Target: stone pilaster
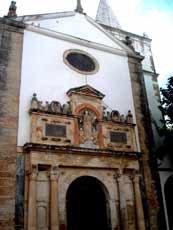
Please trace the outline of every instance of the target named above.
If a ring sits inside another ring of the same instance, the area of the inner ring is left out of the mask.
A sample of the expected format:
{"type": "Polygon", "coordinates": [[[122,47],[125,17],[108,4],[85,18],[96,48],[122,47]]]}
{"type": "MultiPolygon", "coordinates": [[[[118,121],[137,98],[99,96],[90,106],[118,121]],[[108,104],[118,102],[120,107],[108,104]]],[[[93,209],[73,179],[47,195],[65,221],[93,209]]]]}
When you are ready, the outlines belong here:
{"type": "Polygon", "coordinates": [[[139,178],[140,179],[138,175],[135,175],[133,179],[134,194],[135,200],[136,211],[136,215],[137,229],[140,230],[144,230],[146,229],[145,226],[144,214],[143,209],[141,194],[139,182],[139,178]]]}
{"type": "Polygon", "coordinates": [[[120,206],[119,204],[120,210],[120,229],[123,230],[127,230],[128,228],[128,219],[127,215],[126,200],[125,196],[124,183],[124,176],[121,172],[117,178],[117,183],[119,192],[119,196],[120,206]]]}
{"type": "Polygon", "coordinates": [[[36,191],[37,184],[36,184],[38,172],[37,170],[37,166],[33,165],[35,166],[32,166],[32,169],[29,180],[29,190],[28,207],[28,230],[37,230],[37,226],[36,222],[37,224],[36,207],[36,193],[37,189],[36,191]]]}
{"type": "Polygon", "coordinates": [[[52,167],[52,169],[50,173],[50,229],[53,230],[59,230],[59,221],[58,204],[58,183],[57,185],[58,179],[58,168],[56,167],[52,167]]]}
{"type": "Polygon", "coordinates": [[[121,217],[120,212],[120,194],[119,185],[118,178],[119,176],[117,172],[115,172],[114,177],[114,179],[116,187],[116,196],[115,201],[116,209],[117,217],[116,215],[117,219],[117,224],[115,228],[116,230],[120,230],[121,217]]]}
{"type": "Polygon", "coordinates": [[[141,168],[145,190],[143,194],[143,199],[145,199],[146,204],[145,213],[146,221],[151,230],[158,230],[158,222],[157,218],[158,214],[158,204],[155,189],[153,185],[153,179],[152,170],[150,167],[149,163],[152,159],[152,152],[151,154],[153,135],[152,137],[151,122],[150,112],[149,110],[146,92],[145,85],[144,77],[143,76],[141,63],[142,59],[133,57],[129,57],[129,67],[131,79],[134,103],[136,118],[136,122],[138,130],[139,138],[140,150],[143,154],[141,160],[141,168]]]}
{"type": "Polygon", "coordinates": [[[17,141],[18,119],[19,98],[20,86],[20,79],[21,61],[23,41],[23,29],[21,23],[12,23],[12,20],[1,18],[0,21],[0,182],[0,229],[2,230],[11,229],[9,230],[15,229],[15,204],[18,205],[15,201],[16,194],[16,151],[17,141]]]}
{"type": "Polygon", "coordinates": [[[127,175],[123,176],[125,177],[125,186],[126,190],[125,188],[126,202],[127,214],[128,224],[128,230],[132,230],[136,229],[135,212],[135,205],[134,196],[133,183],[131,175],[127,175]]]}

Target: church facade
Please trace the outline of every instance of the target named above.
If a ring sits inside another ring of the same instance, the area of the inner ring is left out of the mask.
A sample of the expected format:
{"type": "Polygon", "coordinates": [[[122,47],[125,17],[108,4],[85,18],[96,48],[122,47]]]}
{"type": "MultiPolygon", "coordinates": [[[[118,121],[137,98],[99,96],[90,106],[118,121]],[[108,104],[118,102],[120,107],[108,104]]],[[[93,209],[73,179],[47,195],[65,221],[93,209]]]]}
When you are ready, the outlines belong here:
{"type": "Polygon", "coordinates": [[[0,174],[1,179],[0,192],[0,226],[1,230],[14,229],[43,230],[90,229],[115,230],[136,229],[141,230],[150,229],[154,230],[158,229],[158,214],[159,208],[152,169],[150,165],[153,143],[155,137],[152,119],[158,120],[156,109],[158,101],[158,95],[157,74],[155,70],[150,47],[151,40],[147,37],[133,34],[124,31],[120,28],[117,20],[105,1],[100,1],[96,21],[85,14],[79,0],[75,11],[67,12],[17,17],[14,1],[9,10],[9,15],[0,20],[0,44],[1,48],[0,81],[1,126],[0,133],[0,161],[1,165],[0,174]]]}

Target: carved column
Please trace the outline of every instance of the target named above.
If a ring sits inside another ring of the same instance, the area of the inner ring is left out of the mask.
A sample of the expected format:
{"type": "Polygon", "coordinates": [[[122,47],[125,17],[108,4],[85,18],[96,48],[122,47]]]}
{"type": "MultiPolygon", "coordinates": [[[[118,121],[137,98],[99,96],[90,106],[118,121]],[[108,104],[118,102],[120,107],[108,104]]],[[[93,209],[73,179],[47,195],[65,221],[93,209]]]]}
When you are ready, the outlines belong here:
{"type": "Polygon", "coordinates": [[[120,225],[120,229],[122,230],[126,230],[128,229],[128,225],[127,212],[126,203],[124,187],[124,177],[122,173],[123,172],[120,172],[118,177],[117,178],[117,182],[119,194],[119,203],[120,201],[119,207],[120,225]]]}
{"type": "Polygon", "coordinates": [[[136,229],[135,216],[135,207],[134,194],[133,183],[132,179],[133,179],[131,175],[127,174],[126,176],[125,174],[125,188],[126,194],[125,192],[126,198],[126,207],[127,211],[128,225],[128,230],[132,230],[136,229]]]}
{"type": "Polygon", "coordinates": [[[145,226],[144,215],[142,201],[140,188],[139,181],[140,178],[139,175],[135,175],[133,179],[134,194],[135,200],[136,209],[137,225],[137,229],[140,230],[145,230],[145,226]]]}
{"type": "Polygon", "coordinates": [[[34,165],[33,164],[32,169],[29,180],[29,191],[28,208],[28,230],[37,230],[36,221],[36,183],[38,171],[37,172],[37,167],[38,166],[34,165]]]}
{"type": "Polygon", "coordinates": [[[50,220],[50,227],[51,225],[50,229],[53,230],[59,230],[59,223],[58,206],[58,186],[57,181],[58,173],[58,169],[57,167],[53,167],[50,173],[50,188],[51,192],[50,197],[50,213],[51,211],[50,220]]]}
{"type": "Polygon", "coordinates": [[[121,229],[120,228],[121,219],[120,210],[120,197],[119,184],[118,180],[119,174],[116,172],[114,175],[114,179],[116,187],[116,195],[115,202],[117,214],[117,226],[114,228],[117,230],[121,229]]]}

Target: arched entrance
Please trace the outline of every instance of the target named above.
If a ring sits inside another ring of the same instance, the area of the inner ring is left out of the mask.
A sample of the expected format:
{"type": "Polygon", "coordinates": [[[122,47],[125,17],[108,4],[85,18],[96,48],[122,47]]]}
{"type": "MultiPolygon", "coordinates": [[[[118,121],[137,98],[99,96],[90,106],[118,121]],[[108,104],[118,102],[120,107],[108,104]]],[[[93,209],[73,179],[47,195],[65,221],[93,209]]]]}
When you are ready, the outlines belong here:
{"type": "Polygon", "coordinates": [[[169,225],[169,229],[172,230],[173,228],[173,219],[172,215],[173,211],[173,194],[172,196],[173,192],[173,175],[169,177],[166,182],[164,188],[165,197],[166,203],[167,213],[169,225]]]}
{"type": "Polygon", "coordinates": [[[93,177],[87,176],[83,176],[73,181],[69,188],[67,192],[67,230],[109,230],[111,229],[110,225],[109,214],[108,195],[105,187],[100,181],[93,177]]]}

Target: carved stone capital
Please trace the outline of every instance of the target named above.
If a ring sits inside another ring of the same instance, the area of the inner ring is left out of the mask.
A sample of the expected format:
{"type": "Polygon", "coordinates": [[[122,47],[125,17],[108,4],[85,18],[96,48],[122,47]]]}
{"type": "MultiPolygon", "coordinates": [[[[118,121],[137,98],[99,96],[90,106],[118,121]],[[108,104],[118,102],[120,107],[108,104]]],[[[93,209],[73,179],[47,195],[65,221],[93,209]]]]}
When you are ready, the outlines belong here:
{"type": "Polygon", "coordinates": [[[113,176],[115,181],[118,182],[120,182],[122,179],[123,173],[123,169],[119,169],[117,170],[116,170],[113,176]]]}
{"type": "Polygon", "coordinates": [[[133,176],[133,182],[139,184],[139,183],[141,176],[142,175],[137,174],[133,176]]]}
{"type": "Polygon", "coordinates": [[[37,179],[38,171],[38,165],[32,165],[30,171],[29,176],[30,174],[30,180],[36,180],[37,179]]]}
{"type": "Polygon", "coordinates": [[[50,180],[57,180],[59,176],[59,167],[57,166],[53,166],[51,167],[50,176],[50,180]]]}

